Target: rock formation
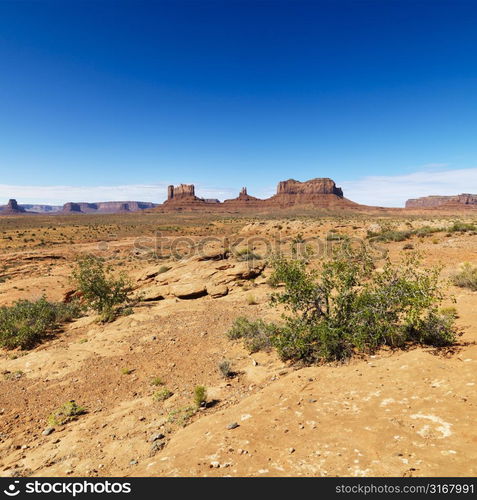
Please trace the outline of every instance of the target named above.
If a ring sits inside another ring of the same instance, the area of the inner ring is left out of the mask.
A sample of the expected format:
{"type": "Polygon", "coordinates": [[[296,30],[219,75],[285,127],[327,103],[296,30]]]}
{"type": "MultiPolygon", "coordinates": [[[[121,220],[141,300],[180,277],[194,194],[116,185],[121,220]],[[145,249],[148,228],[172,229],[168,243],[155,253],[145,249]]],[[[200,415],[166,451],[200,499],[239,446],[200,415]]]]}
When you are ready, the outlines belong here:
{"type": "Polygon", "coordinates": [[[89,203],[83,202],[77,203],[73,202],[65,203],[61,212],[62,214],[83,213],[101,213],[108,214],[115,213],[134,212],[155,207],[156,204],[149,202],[125,201],[110,202],[105,202],[89,203]]]}
{"type": "Polygon", "coordinates": [[[324,207],[322,208],[346,207],[350,208],[360,206],[344,197],[342,189],[336,186],[335,182],[329,178],[316,178],[305,182],[302,182],[291,179],[279,182],[276,194],[265,201],[271,205],[277,205],[282,208],[301,206],[306,207],[324,207]]]}
{"type": "Polygon", "coordinates": [[[194,185],[168,186],[168,198],[161,207],[166,210],[205,210],[209,209],[214,210],[236,211],[249,210],[261,210],[298,207],[321,208],[355,208],[361,206],[344,198],[342,189],[338,187],[332,179],[326,178],[316,178],[305,182],[301,182],[291,179],[279,182],[276,194],[268,199],[260,199],[249,195],[246,187],[242,188],[237,198],[225,200],[222,204],[216,200],[205,200],[195,195],[194,185]]]}
{"type": "Polygon", "coordinates": [[[3,215],[12,215],[21,214],[25,213],[25,209],[18,205],[17,201],[14,199],[10,199],[7,204],[7,205],[1,208],[1,212],[0,213],[3,215]]]}
{"type": "Polygon", "coordinates": [[[465,193],[460,195],[448,196],[428,196],[415,199],[410,199],[406,201],[405,208],[416,209],[443,208],[461,207],[463,208],[473,206],[477,207],[477,194],[471,194],[465,193]]]}

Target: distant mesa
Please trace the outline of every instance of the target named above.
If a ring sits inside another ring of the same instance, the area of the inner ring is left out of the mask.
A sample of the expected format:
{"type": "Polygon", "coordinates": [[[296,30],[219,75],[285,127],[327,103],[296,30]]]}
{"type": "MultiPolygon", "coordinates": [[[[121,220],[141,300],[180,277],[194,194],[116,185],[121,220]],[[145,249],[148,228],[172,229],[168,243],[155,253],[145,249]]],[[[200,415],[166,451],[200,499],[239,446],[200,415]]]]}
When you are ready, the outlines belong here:
{"type": "Polygon", "coordinates": [[[22,214],[26,212],[24,208],[18,205],[17,201],[14,199],[10,199],[7,204],[6,206],[1,207],[1,211],[0,213],[3,215],[11,215],[22,214]]]}
{"type": "Polygon", "coordinates": [[[94,203],[80,202],[69,202],[63,205],[63,207],[60,213],[65,214],[88,214],[101,213],[106,214],[119,213],[134,212],[151,208],[153,208],[158,205],[150,202],[126,201],[112,201],[110,202],[98,202],[94,203]]]}
{"type": "Polygon", "coordinates": [[[409,209],[450,208],[470,208],[477,207],[477,194],[473,194],[463,193],[464,194],[449,196],[439,196],[437,195],[422,197],[414,199],[410,199],[406,201],[405,207],[409,209]]]}

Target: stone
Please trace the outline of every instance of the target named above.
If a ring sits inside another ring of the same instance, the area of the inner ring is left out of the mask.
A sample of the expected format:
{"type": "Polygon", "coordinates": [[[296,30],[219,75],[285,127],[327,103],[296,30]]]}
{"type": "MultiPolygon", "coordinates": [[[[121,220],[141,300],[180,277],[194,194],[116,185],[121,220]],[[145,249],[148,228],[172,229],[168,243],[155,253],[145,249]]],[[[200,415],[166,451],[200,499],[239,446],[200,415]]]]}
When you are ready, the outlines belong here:
{"type": "Polygon", "coordinates": [[[155,433],[157,434],[153,434],[149,439],[149,442],[154,442],[158,440],[164,439],[165,437],[165,435],[161,433],[155,433]]]}
{"type": "Polygon", "coordinates": [[[48,427],[41,433],[45,436],[47,436],[51,434],[55,431],[55,428],[53,427],[48,427]]]}
{"type": "Polygon", "coordinates": [[[208,294],[213,298],[217,298],[222,297],[228,294],[229,290],[229,288],[224,284],[207,284],[206,287],[208,294]]]}
{"type": "Polygon", "coordinates": [[[193,299],[201,297],[207,295],[207,290],[205,285],[201,282],[193,282],[191,283],[175,285],[171,288],[171,293],[176,297],[182,299],[193,299]]]}
{"type": "Polygon", "coordinates": [[[232,430],[238,428],[239,426],[240,425],[236,422],[234,422],[229,424],[228,423],[227,428],[228,430],[232,430]]]}

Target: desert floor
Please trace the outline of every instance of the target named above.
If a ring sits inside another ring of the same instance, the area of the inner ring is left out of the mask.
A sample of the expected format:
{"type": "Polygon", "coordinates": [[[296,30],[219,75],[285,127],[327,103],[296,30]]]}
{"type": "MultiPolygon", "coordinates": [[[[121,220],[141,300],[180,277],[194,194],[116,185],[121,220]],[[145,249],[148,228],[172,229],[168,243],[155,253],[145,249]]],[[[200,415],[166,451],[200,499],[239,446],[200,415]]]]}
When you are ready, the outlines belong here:
{"type": "Polygon", "coordinates": [[[224,335],[237,316],[279,320],[280,313],[268,306],[270,272],[265,259],[240,263],[232,251],[249,245],[263,258],[279,244],[287,248],[298,235],[316,244],[322,257],[336,241],[329,234],[346,235],[362,242],[378,225],[400,229],[450,226],[454,220],[473,217],[434,214],[378,216],[345,214],[309,216],[242,217],[238,215],[175,215],[148,213],[127,215],[1,217],[0,223],[0,305],[8,305],[19,299],[35,299],[43,295],[58,302],[72,286],[69,278],[76,255],[86,252],[100,255],[132,279],[139,299],[131,314],[102,325],[93,313],[68,324],[51,339],[29,351],[0,351],[0,476],[473,476],[477,475],[477,292],[449,285],[446,280],[464,262],[477,263],[477,233],[440,231],[423,238],[412,236],[405,241],[381,243],[374,250],[378,259],[387,253],[393,261],[411,245],[423,255],[423,265],[442,265],[443,284],[449,297],[446,305],[457,308],[457,324],[463,333],[454,349],[440,350],[417,347],[399,351],[383,350],[370,357],[355,357],[348,363],[307,367],[281,362],[274,351],[249,354],[240,341],[231,341],[224,335]],[[88,413],[46,435],[47,420],[52,411],[70,399],[85,407],[88,413]],[[196,385],[206,385],[210,404],[191,416],[188,412],[196,385]],[[161,403],[152,397],[157,389],[150,382],[159,376],[174,395],[161,403]],[[224,379],[217,366],[226,358],[237,376],[224,379]],[[224,248],[233,249],[228,258],[221,258],[224,248]]]}

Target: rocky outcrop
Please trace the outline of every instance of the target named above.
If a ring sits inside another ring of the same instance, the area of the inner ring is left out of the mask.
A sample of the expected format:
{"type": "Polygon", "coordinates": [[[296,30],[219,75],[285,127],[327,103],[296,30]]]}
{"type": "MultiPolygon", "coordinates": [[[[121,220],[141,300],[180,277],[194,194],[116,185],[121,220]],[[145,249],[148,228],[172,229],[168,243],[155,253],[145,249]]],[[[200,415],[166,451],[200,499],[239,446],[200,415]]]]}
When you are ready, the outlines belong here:
{"type": "Polygon", "coordinates": [[[265,201],[255,197],[249,195],[246,187],[243,187],[240,192],[237,198],[225,200],[223,203],[224,207],[230,210],[240,210],[245,208],[258,209],[263,208],[265,201]]]}
{"type": "Polygon", "coordinates": [[[302,182],[291,179],[279,182],[277,189],[277,195],[299,195],[332,194],[343,198],[343,192],[341,188],[338,188],[333,180],[329,178],[316,178],[305,182],[302,182]]]}
{"type": "Polygon", "coordinates": [[[172,185],[168,186],[168,201],[177,200],[192,199],[196,199],[195,194],[195,186],[192,184],[186,185],[188,184],[181,184],[178,186],[174,186],[172,185]]]}
{"type": "Polygon", "coordinates": [[[225,200],[222,204],[216,200],[205,200],[196,196],[193,185],[168,186],[168,198],[161,207],[167,210],[173,209],[178,210],[220,210],[236,212],[249,210],[262,211],[269,209],[300,207],[315,208],[356,208],[361,206],[343,197],[343,190],[338,187],[332,179],[326,178],[316,178],[305,182],[301,182],[293,179],[279,182],[276,194],[268,199],[260,199],[249,195],[246,186],[242,188],[237,198],[225,200]]]}
{"type": "Polygon", "coordinates": [[[0,213],[3,215],[10,215],[23,214],[25,213],[25,209],[18,205],[17,201],[14,199],[10,199],[7,204],[6,206],[2,207],[0,213]]]}
{"type": "Polygon", "coordinates": [[[99,213],[109,214],[114,213],[134,212],[155,207],[157,205],[149,202],[127,201],[119,201],[117,202],[114,201],[110,202],[104,202],[90,203],[82,202],[78,203],[70,202],[65,204],[60,212],[64,214],[84,213],[88,214],[99,213]]]}
{"type": "Polygon", "coordinates": [[[279,182],[276,195],[264,201],[271,206],[278,206],[282,208],[296,207],[299,206],[312,208],[316,207],[329,208],[349,208],[358,207],[359,205],[345,198],[344,198],[342,189],[336,186],[335,182],[329,178],[316,178],[308,181],[302,182],[291,179],[279,182]]]}
{"type": "Polygon", "coordinates": [[[172,185],[168,186],[168,198],[162,205],[168,210],[207,210],[207,208],[222,205],[218,199],[208,199],[200,198],[195,195],[195,186],[192,184],[181,184],[177,187],[172,185]]]}
{"type": "Polygon", "coordinates": [[[444,208],[473,206],[477,207],[477,194],[471,194],[465,193],[460,195],[448,196],[428,196],[415,199],[410,199],[406,201],[405,207],[411,209],[444,208]]]}

